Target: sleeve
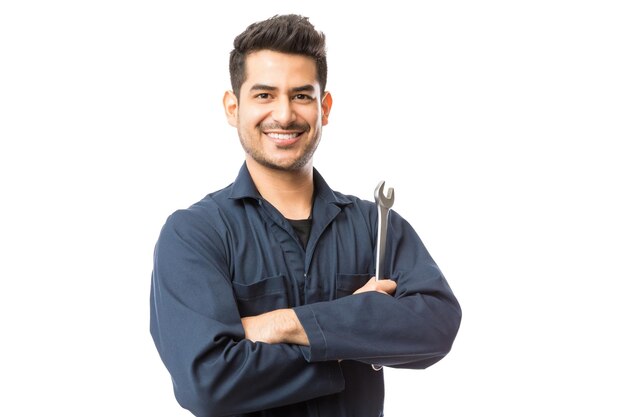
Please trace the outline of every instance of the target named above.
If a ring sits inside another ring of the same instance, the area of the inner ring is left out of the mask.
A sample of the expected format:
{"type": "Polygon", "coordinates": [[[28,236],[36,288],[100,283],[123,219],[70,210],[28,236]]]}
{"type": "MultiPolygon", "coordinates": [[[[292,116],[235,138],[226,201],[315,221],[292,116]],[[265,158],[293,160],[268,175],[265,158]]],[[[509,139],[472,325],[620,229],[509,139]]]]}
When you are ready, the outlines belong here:
{"type": "Polygon", "coordinates": [[[435,363],[448,353],[457,334],[461,319],[461,307],[440,270],[411,226],[395,212],[390,212],[385,265],[386,276],[398,282],[396,292],[393,297],[375,292],[370,292],[344,297],[339,299],[296,307],[295,311],[309,338],[310,346],[301,348],[306,359],[311,362],[334,360],[355,360],[367,363],[404,368],[425,368],[435,363]]]}
{"type": "Polygon", "coordinates": [[[155,249],[150,302],[150,330],[158,351],[172,378],[176,397],[181,406],[189,410],[196,416],[224,416],[268,409],[338,392],[344,389],[344,380],[338,362],[307,363],[299,349],[294,345],[254,343],[244,338],[244,332],[231,286],[226,246],[221,234],[204,220],[185,210],[173,213],[163,227],[155,249]]]}

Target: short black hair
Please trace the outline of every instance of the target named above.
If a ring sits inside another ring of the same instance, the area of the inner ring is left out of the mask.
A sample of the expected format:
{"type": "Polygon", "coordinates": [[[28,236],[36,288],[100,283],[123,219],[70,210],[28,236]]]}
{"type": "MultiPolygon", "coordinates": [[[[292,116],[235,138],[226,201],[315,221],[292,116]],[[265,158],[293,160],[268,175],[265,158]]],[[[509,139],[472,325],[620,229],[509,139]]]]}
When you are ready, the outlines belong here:
{"type": "Polygon", "coordinates": [[[241,87],[246,77],[245,61],[249,53],[261,50],[270,50],[283,53],[303,55],[313,58],[316,62],[317,78],[321,91],[325,91],[327,76],[327,69],[325,35],[312,25],[307,17],[293,14],[277,15],[266,20],[254,23],[248,26],[246,30],[236,37],[234,41],[234,48],[230,54],[229,70],[232,89],[238,99],[241,87]]]}

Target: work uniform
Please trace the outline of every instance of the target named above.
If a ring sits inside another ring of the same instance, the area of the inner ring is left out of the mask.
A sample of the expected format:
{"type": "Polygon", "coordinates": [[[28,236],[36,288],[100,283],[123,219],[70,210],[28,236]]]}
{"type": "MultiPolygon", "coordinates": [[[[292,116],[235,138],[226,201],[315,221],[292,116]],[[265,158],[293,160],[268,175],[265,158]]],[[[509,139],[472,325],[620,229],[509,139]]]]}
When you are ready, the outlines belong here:
{"type": "Polygon", "coordinates": [[[332,191],[318,172],[314,172],[315,190],[310,233],[304,246],[292,224],[259,194],[244,163],[235,182],[226,188],[211,194],[187,209],[176,211],[166,220],[155,249],[151,296],[151,332],[160,355],[172,377],[175,395],[179,403],[197,416],[379,417],[383,415],[383,372],[374,370],[371,364],[417,369],[429,366],[447,354],[456,335],[461,317],[460,307],[441,272],[410,225],[394,211],[390,212],[383,276],[398,282],[394,297],[375,292],[351,295],[374,275],[377,225],[376,204],[332,191]],[[240,317],[255,315],[281,308],[293,308],[308,336],[310,347],[285,344],[256,343],[246,339],[240,317]]]}

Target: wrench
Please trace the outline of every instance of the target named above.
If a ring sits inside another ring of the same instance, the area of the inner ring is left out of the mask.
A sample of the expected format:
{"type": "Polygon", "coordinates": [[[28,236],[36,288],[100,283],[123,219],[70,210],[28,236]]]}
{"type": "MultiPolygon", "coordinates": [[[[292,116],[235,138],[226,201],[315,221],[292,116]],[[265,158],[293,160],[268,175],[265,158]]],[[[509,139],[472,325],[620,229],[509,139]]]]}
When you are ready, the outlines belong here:
{"type": "Polygon", "coordinates": [[[376,263],[376,280],[378,281],[382,279],[384,260],[385,256],[386,242],[387,228],[389,209],[393,206],[394,200],[394,188],[389,188],[386,195],[382,192],[386,181],[381,181],[377,186],[374,193],[375,200],[378,210],[378,231],[377,240],[376,263]]]}
{"type": "MultiPolygon", "coordinates": [[[[377,239],[376,262],[376,281],[383,279],[383,268],[385,255],[386,243],[387,228],[389,209],[393,206],[394,200],[394,189],[390,187],[387,192],[386,197],[383,191],[385,183],[385,181],[381,181],[377,186],[374,193],[375,202],[376,202],[378,210],[378,230],[377,239]]],[[[372,369],[375,371],[381,371],[383,365],[371,364],[372,369]]]]}

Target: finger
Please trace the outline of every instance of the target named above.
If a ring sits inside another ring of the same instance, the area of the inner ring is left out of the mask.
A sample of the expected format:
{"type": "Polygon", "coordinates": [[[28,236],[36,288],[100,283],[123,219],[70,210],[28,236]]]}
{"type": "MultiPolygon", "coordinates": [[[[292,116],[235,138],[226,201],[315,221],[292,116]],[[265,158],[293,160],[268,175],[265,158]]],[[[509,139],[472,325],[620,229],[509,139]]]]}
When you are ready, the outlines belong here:
{"type": "Polygon", "coordinates": [[[388,295],[394,295],[397,285],[395,281],[387,279],[383,280],[376,281],[375,277],[372,277],[364,286],[356,290],[353,294],[358,294],[372,291],[377,292],[388,295]]]}
{"type": "Polygon", "coordinates": [[[354,294],[358,294],[370,291],[376,291],[376,281],[375,277],[372,277],[367,283],[352,293],[354,294]]]}
{"type": "Polygon", "coordinates": [[[381,280],[377,281],[376,285],[376,290],[379,292],[383,292],[387,294],[392,295],[395,293],[397,286],[396,282],[392,280],[386,279],[385,280],[381,280]]]}

